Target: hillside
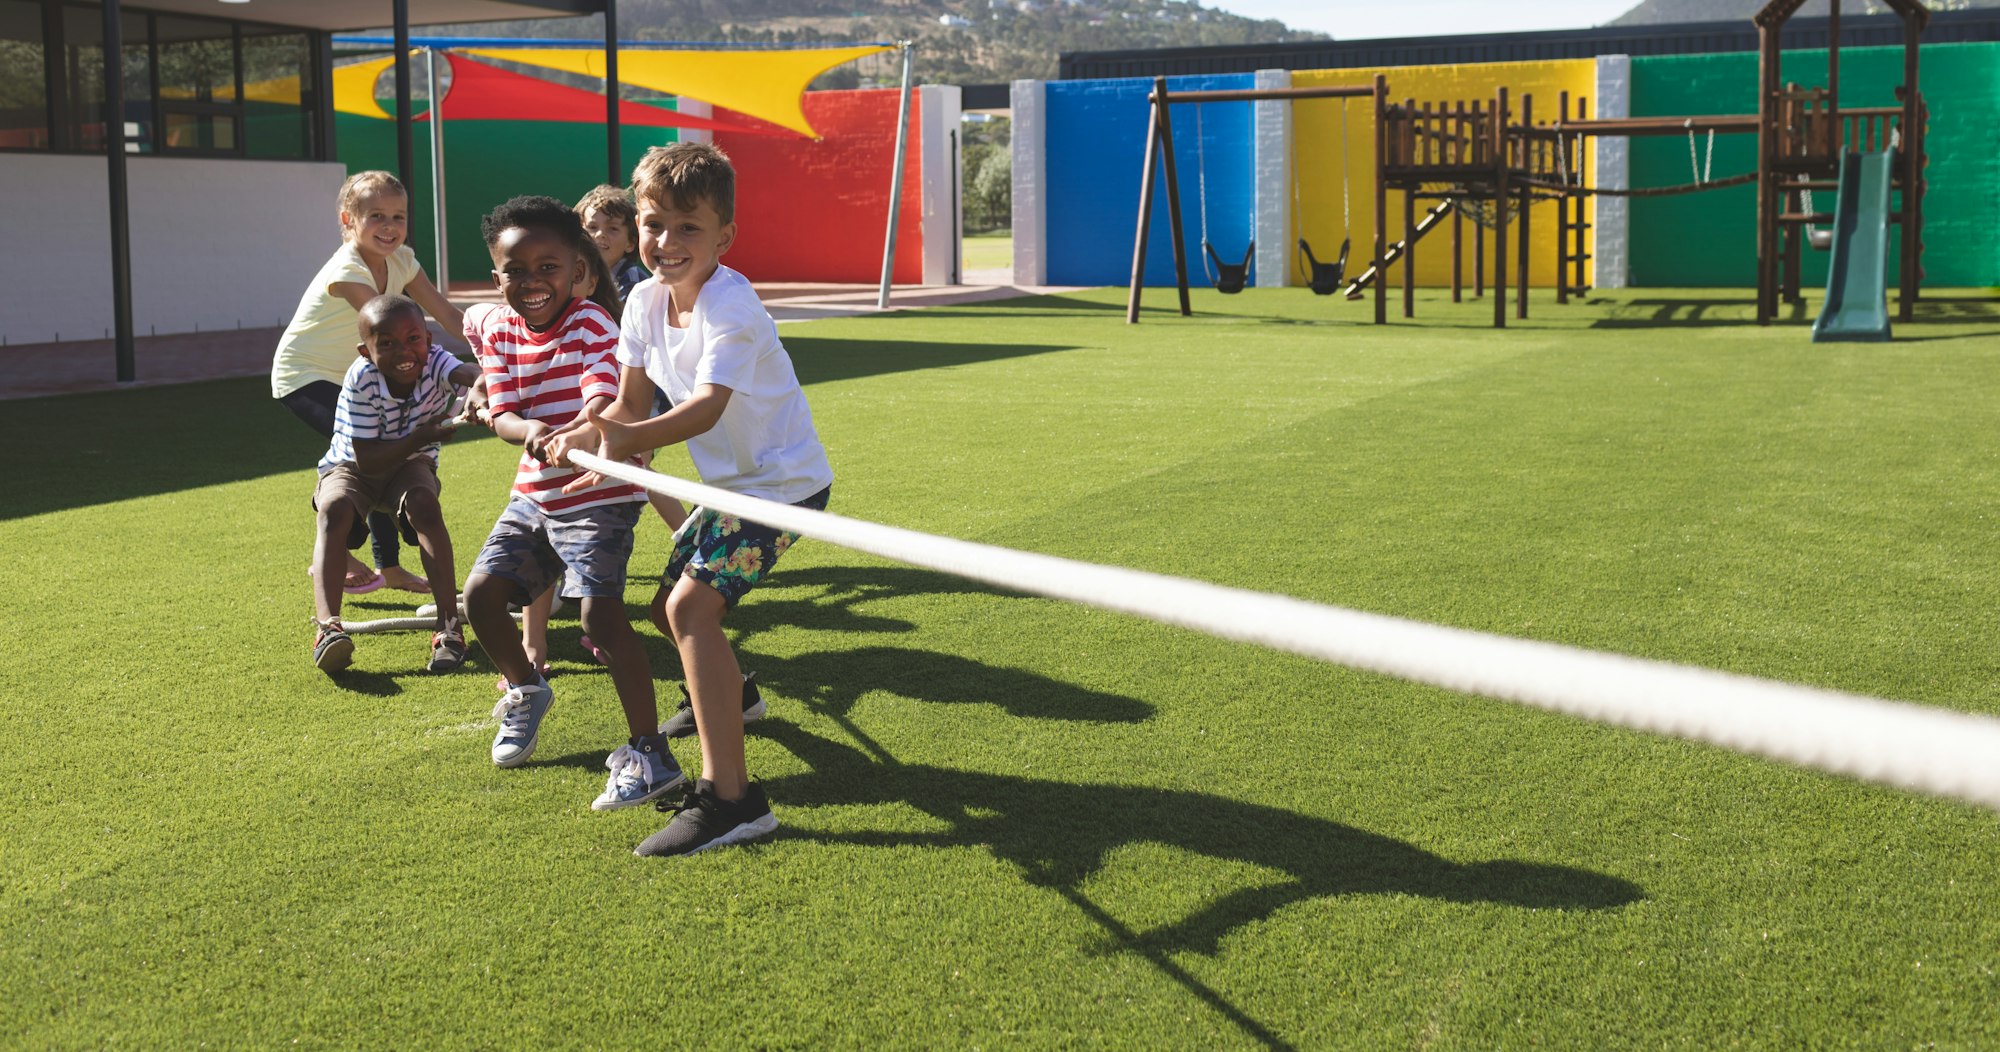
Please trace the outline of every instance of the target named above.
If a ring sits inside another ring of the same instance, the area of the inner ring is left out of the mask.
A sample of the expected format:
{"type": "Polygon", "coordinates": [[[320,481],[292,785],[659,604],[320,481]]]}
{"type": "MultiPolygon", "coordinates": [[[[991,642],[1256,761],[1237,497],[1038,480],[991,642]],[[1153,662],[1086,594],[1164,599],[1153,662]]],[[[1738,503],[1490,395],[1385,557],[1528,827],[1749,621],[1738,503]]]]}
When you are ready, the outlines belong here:
{"type": "MultiPolygon", "coordinates": [[[[916,77],[922,83],[987,83],[1056,76],[1059,52],[1314,40],[1323,34],[1290,30],[1281,21],[1249,19],[1202,6],[1197,0],[622,0],[619,7],[621,37],[637,40],[779,42],[916,41],[916,77]]],[[[425,33],[534,37],[600,37],[601,21],[591,18],[428,27],[425,33]]],[[[850,65],[832,72],[815,87],[851,87],[892,82],[899,71],[891,61],[850,65]]]]}
{"type": "MultiPolygon", "coordinates": [[[[1636,6],[1612,21],[1611,25],[1624,25],[1747,20],[1763,7],[1767,0],[1642,0],[1636,6]]],[[[1927,6],[1933,11],[2000,7],[2000,0],[1927,0],[1927,6]]],[[[1843,15],[1889,13],[1892,9],[1880,0],[1844,0],[1841,7],[1843,15]]],[[[1825,17],[1829,12],[1828,0],[1807,0],[1796,14],[1802,17],[1825,17]]]]}

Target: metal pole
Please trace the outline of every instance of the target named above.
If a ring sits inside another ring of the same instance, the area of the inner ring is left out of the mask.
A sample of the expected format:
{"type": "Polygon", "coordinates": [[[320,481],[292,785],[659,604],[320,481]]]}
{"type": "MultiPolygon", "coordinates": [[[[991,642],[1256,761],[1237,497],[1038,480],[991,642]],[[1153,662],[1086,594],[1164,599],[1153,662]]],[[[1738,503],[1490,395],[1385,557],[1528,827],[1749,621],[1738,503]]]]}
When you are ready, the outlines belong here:
{"type": "Polygon", "coordinates": [[[902,61],[901,91],[896,132],[895,158],[890,191],[889,210],[878,304],[878,309],[887,309],[889,305],[903,180],[907,150],[907,136],[912,88],[912,66],[913,42],[901,40],[902,61]]]}
{"type": "Polygon", "coordinates": [[[449,281],[449,262],[447,238],[446,179],[443,134],[443,115],[437,52],[434,48],[426,48],[427,89],[429,94],[430,142],[432,177],[435,248],[435,283],[441,294],[447,290],[449,281]]]}
{"type": "Polygon", "coordinates": [[[105,0],[102,6],[102,44],[104,51],[104,97],[103,134],[106,152],[109,195],[116,381],[124,384],[136,381],[136,361],[132,303],[129,215],[129,195],[122,81],[122,18],[120,0],[105,0]]]}
{"type": "Polygon", "coordinates": [[[393,0],[394,43],[395,55],[394,68],[396,99],[396,134],[398,177],[406,188],[411,186],[414,150],[411,122],[411,100],[412,90],[409,57],[409,19],[408,0],[393,0]]]}
{"type": "Polygon", "coordinates": [[[621,139],[620,107],[621,93],[618,66],[618,29],[616,0],[604,0],[605,60],[606,130],[608,165],[607,184],[622,186],[627,181],[623,173],[621,139]]]}

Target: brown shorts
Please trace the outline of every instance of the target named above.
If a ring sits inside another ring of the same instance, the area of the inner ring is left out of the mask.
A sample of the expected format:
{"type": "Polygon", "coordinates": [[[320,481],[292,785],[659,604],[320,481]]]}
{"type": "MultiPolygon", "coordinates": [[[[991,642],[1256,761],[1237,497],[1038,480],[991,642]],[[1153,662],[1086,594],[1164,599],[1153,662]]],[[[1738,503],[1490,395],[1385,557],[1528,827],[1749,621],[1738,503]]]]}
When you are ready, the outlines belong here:
{"type": "Polygon", "coordinates": [[[435,465],[421,457],[406,460],[388,476],[371,476],[363,474],[351,463],[338,464],[320,475],[311,503],[316,512],[324,502],[345,502],[354,510],[354,519],[347,541],[349,550],[358,548],[368,537],[367,514],[374,510],[392,511],[397,515],[398,530],[404,542],[414,545],[419,541],[406,513],[406,500],[411,493],[424,492],[436,496],[441,489],[435,465]]]}

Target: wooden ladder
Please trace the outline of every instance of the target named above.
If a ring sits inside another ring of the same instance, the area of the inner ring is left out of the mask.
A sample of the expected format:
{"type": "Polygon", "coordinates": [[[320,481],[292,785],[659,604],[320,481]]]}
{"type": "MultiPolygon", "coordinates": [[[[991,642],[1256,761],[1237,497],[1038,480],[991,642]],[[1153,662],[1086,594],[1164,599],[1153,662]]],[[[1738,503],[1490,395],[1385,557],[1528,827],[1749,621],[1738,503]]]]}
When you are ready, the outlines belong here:
{"type": "Polygon", "coordinates": [[[1447,198],[1434,205],[1416,225],[1412,237],[1395,243],[1387,250],[1385,260],[1372,264],[1350,282],[1345,292],[1345,299],[1359,300],[1366,289],[1379,275],[1380,271],[1393,264],[1407,252],[1410,244],[1421,238],[1453,211],[1455,201],[1447,198]]]}

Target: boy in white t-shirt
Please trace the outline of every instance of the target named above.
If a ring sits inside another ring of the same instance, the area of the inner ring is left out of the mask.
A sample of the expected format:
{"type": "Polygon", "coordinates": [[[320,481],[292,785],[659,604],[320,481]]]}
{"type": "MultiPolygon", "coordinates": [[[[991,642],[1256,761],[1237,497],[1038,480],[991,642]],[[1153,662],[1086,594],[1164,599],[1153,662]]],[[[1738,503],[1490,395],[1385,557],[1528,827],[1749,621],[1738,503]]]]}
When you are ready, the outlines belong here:
{"type": "MultiPolygon", "coordinates": [[[[626,303],[617,354],[621,369],[617,401],[549,442],[549,459],[566,464],[568,451],[581,449],[620,461],[640,451],[683,442],[704,483],[743,494],[823,511],[829,498],[832,472],[792,365],[771,319],[745,277],[718,262],[735,237],[735,174],[726,156],[712,144],[684,142],[647,151],[634,172],[641,258],[654,277],[636,286],[626,303]],[[673,408],[654,416],[655,390],[670,398],[673,408]]],[[[651,605],[653,621],[677,646],[687,679],[694,728],[700,736],[703,776],[687,794],[671,824],[638,846],[639,855],[682,855],[766,836],[778,827],[760,788],[748,782],[742,727],[752,698],[722,625],[723,617],[771,568],[797,535],[696,507],[676,532],[662,584],[651,605]]]]}

